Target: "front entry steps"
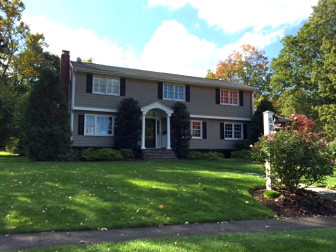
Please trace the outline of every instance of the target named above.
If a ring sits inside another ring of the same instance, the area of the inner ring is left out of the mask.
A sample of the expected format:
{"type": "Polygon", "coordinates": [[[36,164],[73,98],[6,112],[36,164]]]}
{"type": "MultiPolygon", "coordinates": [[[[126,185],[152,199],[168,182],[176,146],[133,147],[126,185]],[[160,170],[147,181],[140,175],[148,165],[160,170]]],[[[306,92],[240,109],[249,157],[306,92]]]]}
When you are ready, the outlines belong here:
{"type": "Polygon", "coordinates": [[[175,154],[173,150],[169,149],[144,149],[142,150],[143,158],[146,161],[176,161],[177,159],[175,154]]]}

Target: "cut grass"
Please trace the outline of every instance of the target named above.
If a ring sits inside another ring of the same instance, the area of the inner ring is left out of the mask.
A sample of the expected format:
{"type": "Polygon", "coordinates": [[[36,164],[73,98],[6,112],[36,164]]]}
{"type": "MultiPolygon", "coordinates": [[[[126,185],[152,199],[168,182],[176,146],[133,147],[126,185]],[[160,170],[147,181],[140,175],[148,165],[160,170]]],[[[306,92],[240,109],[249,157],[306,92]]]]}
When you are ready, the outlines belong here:
{"type": "Polygon", "coordinates": [[[231,160],[217,161],[143,162],[32,162],[22,157],[0,157],[0,233],[48,231],[65,230],[87,230],[91,229],[137,227],[183,223],[208,222],[270,218],[274,216],[273,212],[258,203],[249,193],[250,189],[264,186],[264,179],[232,171],[256,172],[259,168],[249,163],[231,160]]]}
{"type": "Polygon", "coordinates": [[[248,234],[235,234],[227,235],[209,236],[186,238],[172,238],[156,239],[138,240],[120,243],[104,243],[91,245],[77,246],[70,246],[58,248],[54,248],[31,250],[37,252],[60,251],[58,252],[67,251],[79,252],[84,251],[163,251],[167,252],[174,251],[190,251],[194,252],[201,251],[232,251],[236,252],[243,251],[263,252],[268,251],[303,251],[308,252],[325,251],[336,251],[336,228],[330,229],[321,229],[279,232],[248,234]]]}

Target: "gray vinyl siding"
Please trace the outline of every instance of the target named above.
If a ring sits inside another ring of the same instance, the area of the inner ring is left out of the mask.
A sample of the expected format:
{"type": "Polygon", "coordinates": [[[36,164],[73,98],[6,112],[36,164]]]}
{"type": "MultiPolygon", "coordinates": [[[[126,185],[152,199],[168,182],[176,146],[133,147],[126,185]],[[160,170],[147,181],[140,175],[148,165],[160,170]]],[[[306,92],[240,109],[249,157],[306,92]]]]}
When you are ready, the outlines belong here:
{"type": "MultiPolygon", "coordinates": [[[[116,109],[122,99],[126,97],[131,97],[138,101],[141,106],[145,106],[158,100],[157,82],[133,79],[129,78],[126,79],[126,96],[118,96],[94,94],[86,92],[86,73],[76,73],[75,96],[75,100],[74,105],[78,107],[98,108],[109,109],[116,109]]],[[[215,103],[215,88],[209,87],[203,87],[190,85],[190,102],[185,102],[191,115],[215,116],[251,118],[252,109],[251,92],[249,91],[244,91],[244,106],[239,106],[221,105],[215,103]]],[[[176,101],[160,100],[161,103],[171,107],[176,101]]]]}
{"type": "MultiPolygon", "coordinates": [[[[236,141],[237,140],[230,140],[220,139],[220,123],[229,122],[234,122],[232,121],[214,120],[194,119],[200,121],[207,122],[207,139],[191,139],[190,144],[190,149],[235,149],[234,145],[236,141]]],[[[239,123],[245,123],[240,121],[239,123]]]]}
{"type": "Polygon", "coordinates": [[[113,146],[114,138],[113,136],[92,136],[78,135],[78,116],[87,114],[102,115],[114,116],[113,114],[109,113],[89,112],[88,110],[87,112],[83,111],[75,111],[73,119],[74,119],[73,126],[73,146],[78,147],[111,147],[113,146]]]}

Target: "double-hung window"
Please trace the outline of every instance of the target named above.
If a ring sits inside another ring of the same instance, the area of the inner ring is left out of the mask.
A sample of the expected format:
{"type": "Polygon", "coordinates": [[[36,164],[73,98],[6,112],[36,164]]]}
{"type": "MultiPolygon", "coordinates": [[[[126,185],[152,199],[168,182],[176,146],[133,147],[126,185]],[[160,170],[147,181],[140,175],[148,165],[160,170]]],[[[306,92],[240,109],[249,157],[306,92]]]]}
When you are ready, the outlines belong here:
{"type": "Polygon", "coordinates": [[[185,86],[181,85],[177,85],[165,84],[163,86],[163,99],[166,100],[184,101],[185,99],[185,86]]]}
{"type": "Polygon", "coordinates": [[[84,133],[85,135],[98,136],[105,136],[112,135],[113,133],[113,117],[109,116],[99,115],[85,115],[84,133]]]}
{"type": "Polygon", "coordinates": [[[202,121],[191,121],[191,134],[192,138],[197,139],[201,139],[202,137],[202,121]]]}
{"type": "Polygon", "coordinates": [[[115,78],[109,78],[105,77],[93,76],[93,93],[95,94],[99,94],[114,95],[119,96],[120,94],[120,80],[115,78]]]}
{"type": "Polygon", "coordinates": [[[224,128],[224,135],[225,139],[234,140],[243,139],[243,128],[242,124],[238,123],[225,123],[224,128]]]}
{"type": "Polygon", "coordinates": [[[220,104],[227,105],[231,105],[238,106],[239,104],[239,92],[237,91],[233,91],[225,90],[221,89],[220,92],[220,104]]]}

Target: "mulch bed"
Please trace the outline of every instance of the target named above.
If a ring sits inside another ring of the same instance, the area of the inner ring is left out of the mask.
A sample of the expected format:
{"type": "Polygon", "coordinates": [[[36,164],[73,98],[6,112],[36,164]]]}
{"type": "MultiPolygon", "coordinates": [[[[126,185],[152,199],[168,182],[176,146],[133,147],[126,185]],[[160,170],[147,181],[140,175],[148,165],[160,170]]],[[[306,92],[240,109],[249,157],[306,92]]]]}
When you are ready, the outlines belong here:
{"type": "Polygon", "coordinates": [[[266,190],[264,189],[259,189],[251,192],[255,199],[260,202],[267,207],[276,212],[279,217],[293,217],[316,216],[332,216],[336,215],[336,202],[319,197],[316,193],[311,191],[305,190],[299,190],[296,194],[292,193],[287,190],[278,190],[281,194],[280,198],[274,199],[266,199],[263,195],[266,190]]]}

